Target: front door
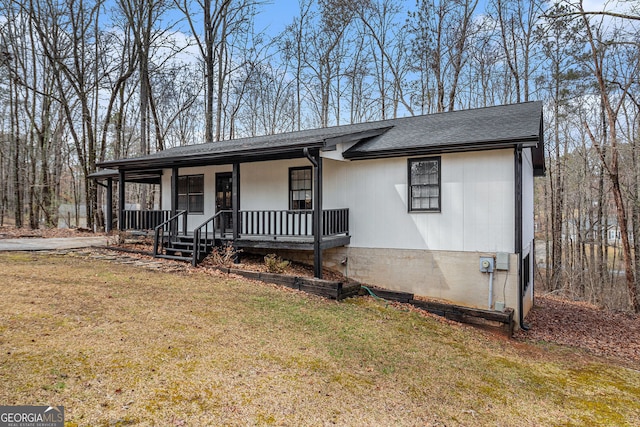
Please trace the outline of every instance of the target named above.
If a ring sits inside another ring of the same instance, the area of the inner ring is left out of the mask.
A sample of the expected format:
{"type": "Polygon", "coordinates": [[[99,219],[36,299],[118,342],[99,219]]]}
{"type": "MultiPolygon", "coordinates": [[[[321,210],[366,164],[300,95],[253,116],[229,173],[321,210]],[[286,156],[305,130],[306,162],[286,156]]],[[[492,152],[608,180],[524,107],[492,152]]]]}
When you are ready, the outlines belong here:
{"type": "MultiPolygon", "coordinates": [[[[232,210],[232,172],[225,172],[223,173],[217,173],[215,177],[216,182],[215,186],[216,190],[216,212],[220,212],[222,210],[232,210]]],[[[232,232],[232,228],[231,213],[222,214],[219,222],[221,231],[224,233],[232,232]]]]}

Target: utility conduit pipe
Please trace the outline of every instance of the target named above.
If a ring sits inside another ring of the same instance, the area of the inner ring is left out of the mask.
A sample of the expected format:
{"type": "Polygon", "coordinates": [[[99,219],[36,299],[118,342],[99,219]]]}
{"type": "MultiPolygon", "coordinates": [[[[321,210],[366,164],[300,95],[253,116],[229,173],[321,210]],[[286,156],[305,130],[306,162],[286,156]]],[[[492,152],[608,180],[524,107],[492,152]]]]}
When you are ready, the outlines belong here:
{"type": "Polygon", "coordinates": [[[493,301],[493,279],[494,275],[493,271],[490,271],[489,276],[489,286],[488,305],[488,309],[490,310],[492,309],[493,301]]]}

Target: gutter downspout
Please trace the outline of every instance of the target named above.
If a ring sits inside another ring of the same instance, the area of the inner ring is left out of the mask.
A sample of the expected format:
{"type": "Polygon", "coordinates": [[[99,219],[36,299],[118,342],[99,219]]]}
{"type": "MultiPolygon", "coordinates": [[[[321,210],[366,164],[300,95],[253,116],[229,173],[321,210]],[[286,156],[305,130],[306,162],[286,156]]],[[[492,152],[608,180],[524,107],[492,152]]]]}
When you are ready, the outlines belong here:
{"type": "Polygon", "coordinates": [[[125,172],[123,169],[119,169],[118,172],[119,175],[118,180],[118,227],[119,231],[124,231],[125,225],[124,219],[125,201],[125,172]]]}
{"type": "Polygon", "coordinates": [[[314,167],[318,167],[318,163],[315,158],[311,155],[308,148],[306,147],[304,148],[303,149],[303,153],[307,159],[311,162],[314,167]]]}
{"type": "MultiPolygon", "coordinates": [[[[237,162],[233,163],[232,176],[232,213],[233,235],[233,240],[235,241],[239,238],[240,234],[240,218],[239,214],[240,206],[240,164],[237,162]]],[[[239,255],[236,255],[236,260],[238,264],[240,262],[239,255]]]]}
{"type": "Polygon", "coordinates": [[[527,331],[530,327],[524,323],[524,316],[523,312],[524,306],[524,302],[522,272],[523,263],[522,250],[523,244],[522,240],[523,228],[522,220],[523,206],[522,194],[523,190],[522,177],[522,146],[517,146],[514,152],[515,174],[515,249],[518,259],[517,263],[518,301],[518,321],[520,329],[527,331]]]}
{"type": "Polygon", "coordinates": [[[106,202],[107,207],[106,208],[105,231],[107,233],[112,231],[113,213],[113,200],[112,202],[113,196],[113,179],[108,177],[107,181],[106,202]]]}
{"type": "Polygon", "coordinates": [[[317,152],[317,158],[311,155],[308,148],[304,147],[302,152],[308,160],[312,163],[314,172],[313,187],[313,223],[314,245],[314,277],[322,280],[322,250],[323,216],[322,206],[323,202],[322,193],[322,159],[319,150],[317,152]]]}
{"type": "Polygon", "coordinates": [[[489,274],[489,287],[488,306],[488,310],[492,310],[493,302],[493,287],[494,273],[492,269],[489,274]]]}

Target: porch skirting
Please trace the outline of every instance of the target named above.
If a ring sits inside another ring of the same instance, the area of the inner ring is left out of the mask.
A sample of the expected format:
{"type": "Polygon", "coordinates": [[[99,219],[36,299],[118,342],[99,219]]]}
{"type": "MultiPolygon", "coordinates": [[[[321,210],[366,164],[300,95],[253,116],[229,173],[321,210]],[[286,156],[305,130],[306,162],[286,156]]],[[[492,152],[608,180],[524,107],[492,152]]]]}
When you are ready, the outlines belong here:
{"type": "MultiPolygon", "coordinates": [[[[364,284],[376,285],[391,290],[407,292],[420,296],[439,299],[458,305],[488,310],[489,274],[480,272],[478,259],[482,256],[495,256],[495,253],[487,252],[442,251],[426,250],[366,248],[352,247],[337,247],[323,251],[323,266],[364,284]]],[[[509,254],[509,271],[495,271],[493,279],[493,310],[497,304],[515,309],[514,319],[518,319],[517,270],[517,254],[509,254]]],[[[249,248],[244,251],[259,254],[276,253],[284,258],[313,265],[313,251],[277,250],[249,248]]],[[[525,302],[525,316],[531,306],[530,303],[525,302]]]]}

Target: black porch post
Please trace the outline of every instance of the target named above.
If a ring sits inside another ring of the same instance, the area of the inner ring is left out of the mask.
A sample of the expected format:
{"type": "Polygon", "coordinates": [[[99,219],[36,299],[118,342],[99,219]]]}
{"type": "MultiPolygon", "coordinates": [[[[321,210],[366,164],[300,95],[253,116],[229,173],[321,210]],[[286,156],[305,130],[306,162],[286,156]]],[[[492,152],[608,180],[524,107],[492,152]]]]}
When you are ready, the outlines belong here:
{"type": "Polygon", "coordinates": [[[113,178],[107,178],[106,199],[106,211],[105,228],[105,232],[110,232],[112,228],[113,214],[113,199],[112,201],[113,195],[113,178]]]}
{"type": "Polygon", "coordinates": [[[313,214],[314,234],[314,276],[319,279],[322,279],[322,262],[323,262],[321,245],[322,241],[323,227],[323,207],[322,184],[322,158],[319,151],[318,151],[315,158],[316,162],[314,165],[314,199],[313,206],[314,210],[313,214]]]}
{"type": "Polygon", "coordinates": [[[124,216],[125,204],[125,172],[122,168],[118,170],[119,176],[118,189],[119,193],[118,208],[118,227],[121,232],[125,229],[125,220],[124,216]]]}
{"type": "Polygon", "coordinates": [[[240,208],[240,163],[234,163],[232,171],[232,217],[233,237],[234,241],[239,238],[240,230],[239,212],[240,208]]]}

